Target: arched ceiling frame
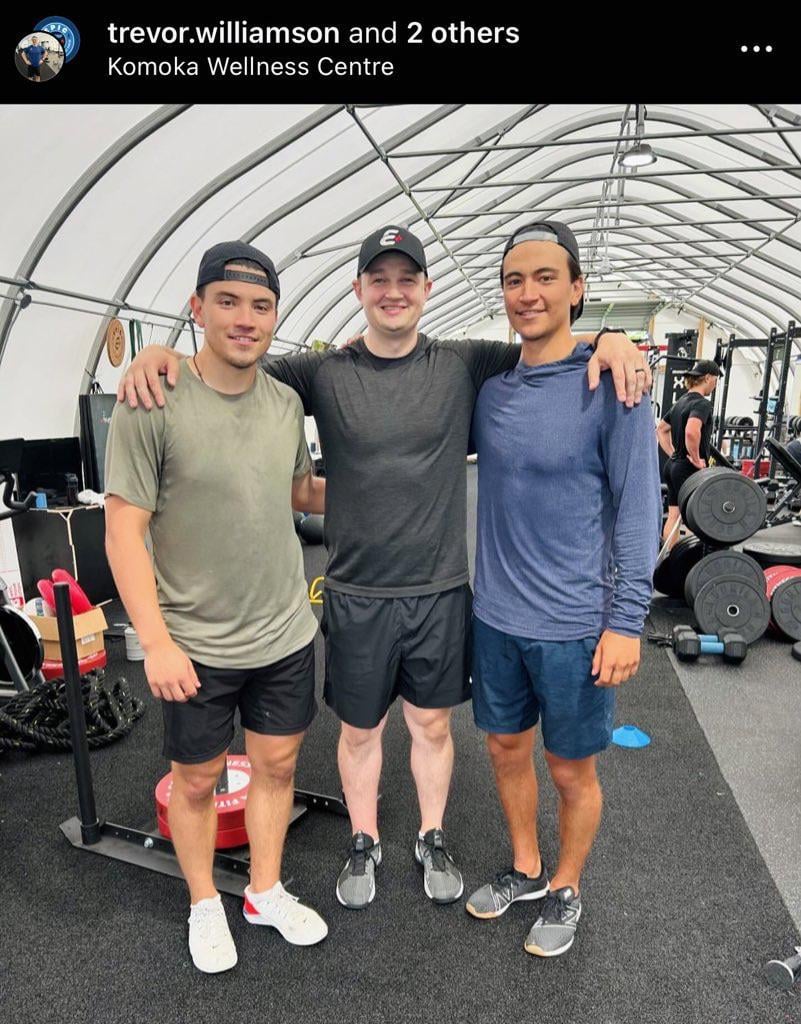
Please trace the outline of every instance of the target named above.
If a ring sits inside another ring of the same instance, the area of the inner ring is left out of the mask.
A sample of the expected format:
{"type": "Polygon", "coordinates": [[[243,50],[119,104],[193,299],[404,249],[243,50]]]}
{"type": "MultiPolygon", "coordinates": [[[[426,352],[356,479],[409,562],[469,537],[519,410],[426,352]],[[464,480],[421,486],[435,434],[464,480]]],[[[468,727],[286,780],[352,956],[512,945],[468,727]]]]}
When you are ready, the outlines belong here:
{"type": "MultiPolygon", "coordinates": [[[[683,169],[624,176],[626,186],[665,190],[682,198],[661,202],[652,195],[639,203],[628,198],[621,205],[633,237],[673,258],[686,260],[693,272],[704,272],[704,260],[716,259],[712,280],[701,283],[684,299],[677,300],[688,308],[705,309],[714,320],[716,308],[755,328],[764,320],[777,325],[776,310],[799,321],[798,311],[753,282],[778,290],[791,299],[801,299],[801,269],[714,229],[714,221],[697,227],[707,237],[689,240],[673,231],[694,223],[674,208],[683,203],[696,203],[726,218],[726,223],[745,222],[764,245],[775,238],[800,254],[801,243],[784,235],[801,217],[792,183],[801,190],[801,168],[791,132],[779,134],[793,161],[748,142],[748,129],[712,127],[720,123],[672,108],[650,110],[648,124],[677,126],[685,132],[654,132],[654,138],[711,137],[724,154],[730,150],[760,164],[760,170],[788,176],[788,186],[771,195],[745,178],[743,168],[706,164],[689,154],[656,147],[657,156],[683,169]],[[743,217],[728,204],[756,199],[794,218],[782,231],[771,228],[772,219],[743,217]],[[737,189],[738,196],[720,197],[698,195],[675,178],[697,172],[737,189]],[[775,268],[800,285],[799,289],[773,281],[752,264],[775,268]],[[718,263],[732,258],[709,250],[712,244],[724,243],[738,254],[736,263],[721,267],[718,263]],[[628,211],[639,205],[668,219],[655,225],[628,211]],[[746,277],[752,302],[721,287],[739,283],[746,277]],[[659,235],[658,241],[640,237],[644,231],[659,235]]],[[[440,107],[381,146],[365,130],[373,149],[257,223],[248,236],[251,241],[309,200],[376,160],[383,160],[395,179],[395,186],[301,242],[282,262],[279,270],[292,266],[354,222],[404,195],[416,206],[409,214],[425,222],[446,251],[431,266],[465,275],[477,260],[497,255],[503,240],[494,239],[475,256],[471,250],[485,240],[458,234],[479,217],[496,215],[486,234],[502,230],[524,211],[498,209],[533,188],[543,190],[531,207],[535,210],[593,179],[601,186],[610,174],[558,179],[549,177],[589,159],[614,155],[612,149],[604,148],[570,154],[537,169],[534,179],[511,184],[497,178],[552,145],[585,145],[580,132],[611,122],[619,134],[620,109],[596,110],[521,142],[524,149],[506,149],[515,143],[499,142],[508,132],[545,108],[546,104],[525,108],[489,127],[460,148],[430,151],[434,161],[406,179],[399,163],[415,151],[402,149],[417,135],[461,106],[440,107]],[[478,159],[457,182],[429,185],[421,184],[473,152],[478,159]],[[503,190],[476,210],[453,209],[472,186],[503,190]],[[488,157],[509,153],[488,168],[488,157]],[[435,198],[429,203],[422,199],[430,191],[435,198]]],[[[15,277],[26,283],[73,209],[90,194],[92,187],[129,152],[187,109],[176,104],[156,110],[105,150],[50,212],[19,265],[15,277]]],[[[346,108],[364,130],[355,108],[323,107],[216,178],[175,211],[132,262],[106,312],[110,317],[123,308],[130,289],[167,239],[214,194],[302,134],[346,108]]],[[[440,302],[426,311],[438,315],[423,325],[442,323],[455,330],[477,320],[492,307],[492,295],[479,277],[461,276],[436,293],[440,302]],[[450,318],[451,305],[461,301],[460,316],[450,318]],[[464,302],[461,296],[472,291],[474,302],[464,302]]],[[[628,269],[628,282],[649,291],[675,293],[677,275],[643,252],[641,263],[628,269]]],[[[355,257],[351,245],[331,264],[311,274],[282,309],[282,321],[301,309],[306,299],[331,275],[355,257]]],[[[0,362],[23,287],[21,282],[0,307],[0,362]]],[[[599,208],[584,195],[551,210],[564,213],[580,226],[599,208]]],[[[800,115],[776,106],[755,107],[773,127],[779,121],[801,127],[800,115]]],[[[100,325],[86,366],[93,373],[100,358],[105,322],[100,325]]],[[[345,287],[315,317],[320,324],[351,292],[345,287]]],[[[327,336],[330,341],[362,312],[351,310],[327,336]]],[[[625,243],[609,242],[612,249],[630,253],[625,243]]],[[[169,341],[174,344],[179,330],[174,330],[169,341]]]]}

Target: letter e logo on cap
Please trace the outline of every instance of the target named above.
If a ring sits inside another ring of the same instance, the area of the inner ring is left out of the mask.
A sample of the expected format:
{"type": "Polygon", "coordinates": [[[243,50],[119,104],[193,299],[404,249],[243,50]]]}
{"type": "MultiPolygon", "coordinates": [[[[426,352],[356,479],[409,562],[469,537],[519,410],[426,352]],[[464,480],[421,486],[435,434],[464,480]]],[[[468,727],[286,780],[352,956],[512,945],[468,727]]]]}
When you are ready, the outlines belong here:
{"type": "Polygon", "coordinates": [[[386,231],[380,240],[380,246],[389,246],[395,244],[401,240],[402,236],[395,227],[386,231]]]}

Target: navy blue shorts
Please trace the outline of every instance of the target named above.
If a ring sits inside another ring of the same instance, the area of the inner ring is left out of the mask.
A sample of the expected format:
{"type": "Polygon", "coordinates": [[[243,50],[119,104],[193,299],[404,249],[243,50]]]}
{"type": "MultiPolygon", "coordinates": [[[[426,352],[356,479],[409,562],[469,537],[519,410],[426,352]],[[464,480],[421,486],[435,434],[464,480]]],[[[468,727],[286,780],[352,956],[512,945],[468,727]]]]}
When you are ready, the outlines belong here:
{"type": "Polygon", "coordinates": [[[515,734],[528,730],[541,721],[544,747],[551,753],[567,759],[581,759],[604,750],[611,742],[615,703],[615,687],[597,687],[590,672],[599,637],[595,636],[573,641],[539,641],[503,633],[473,617],[473,644],[472,683],[474,719],[478,728],[490,733],[515,734]]]}

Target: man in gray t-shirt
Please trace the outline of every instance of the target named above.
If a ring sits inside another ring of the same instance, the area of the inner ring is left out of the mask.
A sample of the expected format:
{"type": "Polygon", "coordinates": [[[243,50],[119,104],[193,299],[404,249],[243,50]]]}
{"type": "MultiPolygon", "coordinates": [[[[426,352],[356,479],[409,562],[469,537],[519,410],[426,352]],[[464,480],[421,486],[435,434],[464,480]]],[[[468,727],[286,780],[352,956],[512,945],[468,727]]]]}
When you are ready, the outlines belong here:
{"type": "Polygon", "coordinates": [[[328,929],[320,917],[285,891],[280,880],[281,854],[293,801],[294,768],[304,732],[316,713],[313,639],[317,623],[309,607],[300,546],[294,531],[292,507],[322,513],[325,484],[312,476],[301,404],[295,391],[259,372],[258,363],[272,340],[280,291],[274,266],[267,256],[247,244],[237,242],[217,244],[203,256],[191,305],[194,318],[206,330],[204,343],[162,408],[153,413],[118,404],[113,415],[106,452],[106,548],[115,581],[146,654],[144,668],[152,693],[163,702],[165,756],[171,760],[173,781],[168,809],[169,830],[190,891],[189,948],[196,967],[211,974],[233,967],[238,958],[211,872],[217,827],[214,793],[234,732],[234,713],[239,707],[251,770],[245,821],[250,847],[250,883],[245,892],[244,914],[248,922],[275,926],[290,943],[308,945],[323,940],[328,929]],[[148,527],[153,541],[153,566],[144,544],[148,527]]]}
{"type": "MultiPolygon", "coordinates": [[[[364,336],[344,350],[296,355],[268,362],[265,372],[297,390],[307,414],[315,416],[325,458],[327,483],[325,537],[329,552],[322,627],[326,637],[325,699],[343,722],[337,759],[353,831],[352,850],[337,882],[337,898],[345,907],[362,908],[374,899],[374,870],[381,858],[377,818],[377,797],[382,758],[381,737],[390,703],[400,695],[412,742],[411,762],[422,817],[414,854],[422,866],[425,892],[436,903],[454,902],[463,892],[462,876],[445,847],[443,821],[453,764],[450,716],[453,707],[469,697],[469,636],[471,605],[466,544],[466,456],[472,410],[482,381],[517,364],[520,347],[492,341],[433,341],[417,329],[431,286],[422,242],[404,228],[389,225],[369,235],[361,245],[354,288],[369,326],[364,336]]],[[[151,405],[147,376],[167,367],[168,381],[175,381],[179,357],[167,350],[145,351],[133,364],[118,394],[151,405]]],[[[620,398],[625,364],[631,402],[646,375],[633,372],[645,363],[625,336],[604,338],[602,354],[618,373],[620,398]]],[[[157,405],[164,398],[154,385],[157,405]]]]}

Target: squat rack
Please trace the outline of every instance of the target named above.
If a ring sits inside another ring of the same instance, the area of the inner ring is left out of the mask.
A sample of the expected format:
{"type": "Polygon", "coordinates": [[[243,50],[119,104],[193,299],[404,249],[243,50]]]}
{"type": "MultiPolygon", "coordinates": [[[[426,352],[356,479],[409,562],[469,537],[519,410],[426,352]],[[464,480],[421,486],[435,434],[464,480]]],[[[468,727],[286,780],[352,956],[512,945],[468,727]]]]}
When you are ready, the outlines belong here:
{"type": "MultiPolygon", "coordinates": [[[[801,338],[801,328],[796,327],[795,321],[790,320],[784,333],[780,333],[774,327],[767,339],[751,339],[737,338],[733,333],[729,338],[725,356],[723,390],[718,423],[717,447],[721,449],[724,433],[730,378],[734,351],[738,348],[757,348],[766,350],[762,387],[759,399],[758,418],[753,454],[757,468],[768,435],[780,443],[782,433],[793,341],[801,338]],[[770,390],[773,368],[777,360],[781,360],[777,390],[773,410],[770,405],[771,401],[770,390]]],[[[774,477],[776,467],[775,460],[771,457],[769,476],[774,477]]]]}

